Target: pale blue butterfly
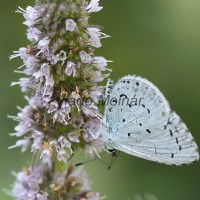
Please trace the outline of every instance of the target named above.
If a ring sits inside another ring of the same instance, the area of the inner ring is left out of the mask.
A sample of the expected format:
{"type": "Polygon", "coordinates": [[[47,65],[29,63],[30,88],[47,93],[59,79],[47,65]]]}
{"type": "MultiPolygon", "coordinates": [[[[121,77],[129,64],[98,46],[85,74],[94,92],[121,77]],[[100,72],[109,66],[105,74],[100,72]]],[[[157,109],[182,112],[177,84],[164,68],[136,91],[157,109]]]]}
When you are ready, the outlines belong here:
{"type": "Polygon", "coordinates": [[[166,99],[156,86],[147,80],[138,76],[130,75],[120,79],[116,85],[110,80],[108,81],[107,86],[105,99],[106,107],[100,130],[100,138],[106,145],[110,152],[114,152],[117,150],[142,158],[153,161],[170,165],[173,164],[178,165],[191,163],[199,159],[198,148],[190,132],[187,127],[176,113],[172,111],[166,99]]]}

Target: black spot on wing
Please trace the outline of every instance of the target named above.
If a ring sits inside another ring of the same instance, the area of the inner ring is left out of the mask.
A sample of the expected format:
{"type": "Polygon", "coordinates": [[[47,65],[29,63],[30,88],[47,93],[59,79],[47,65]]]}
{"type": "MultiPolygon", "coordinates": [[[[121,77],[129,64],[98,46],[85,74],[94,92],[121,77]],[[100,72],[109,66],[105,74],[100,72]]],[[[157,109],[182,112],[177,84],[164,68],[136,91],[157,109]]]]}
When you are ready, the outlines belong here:
{"type": "Polygon", "coordinates": [[[148,133],[152,133],[151,132],[149,129],[146,129],[147,134],[148,133]]]}
{"type": "Polygon", "coordinates": [[[171,137],[173,137],[173,133],[171,129],[169,130],[171,137]]]}

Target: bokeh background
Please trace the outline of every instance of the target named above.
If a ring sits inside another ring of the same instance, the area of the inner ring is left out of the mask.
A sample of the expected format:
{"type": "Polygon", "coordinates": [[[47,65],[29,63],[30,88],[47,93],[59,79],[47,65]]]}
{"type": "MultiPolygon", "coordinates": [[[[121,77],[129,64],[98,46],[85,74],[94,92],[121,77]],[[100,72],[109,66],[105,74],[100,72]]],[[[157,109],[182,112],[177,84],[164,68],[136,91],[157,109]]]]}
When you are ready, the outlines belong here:
{"type": "MultiPolygon", "coordinates": [[[[103,25],[105,33],[110,34],[113,38],[103,40],[103,47],[96,52],[96,55],[101,55],[115,62],[109,64],[113,71],[110,77],[116,81],[121,77],[128,74],[137,74],[150,80],[158,86],[168,99],[172,107],[182,118],[187,124],[199,146],[200,146],[200,57],[200,0],[128,0],[124,1],[116,0],[100,0],[104,8],[101,12],[92,15],[90,23],[95,24],[103,25]]],[[[156,194],[158,200],[196,200],[200,199],[200,163],[195,163],[194,165],[177,167],[173,166],[167,166],[144,160],[127,155],[122,153],[109,172],[106,166],[97,161],[89,164],[86,167],[90,173],[94,190],[99,191],[110,200],[134,200],[134,196],[137,192],[142,194],[148,192],[156,194]]],[[[15,124],[13,121],[6,119],[8,114],[15,115],[17,112],[16,105],[24,106],[25,102],[23,96],[18,87],[10,88],[10,82],[17,80],[19,76],[12,72],[21,64],[20,60],[16,60],[9,62],[8,57],[12,52],[22,46],[26,46],[28,43],[25,36],[25,26],[22,25],[23,17],[19,14],[14,13],[18,5],[22,7],[29,5],[33,5],[33,0],[23,0],[19,1],[7,0],[0,0],[0,63],[1,67],[0,74],[0,127],[1,131],[0,144],[0,199],[5,200],[12,200],[2,190],[2,188],[9,188],[14,179],[11,174],[12,170],[19,171],[23,165],[30,161],[30,156],[27,152],[22,156],[19,149],[12,150],[8,150],[7,147],[15,143],[15,138],[9,137],[8,133],[13,131],[15,124]]]]}

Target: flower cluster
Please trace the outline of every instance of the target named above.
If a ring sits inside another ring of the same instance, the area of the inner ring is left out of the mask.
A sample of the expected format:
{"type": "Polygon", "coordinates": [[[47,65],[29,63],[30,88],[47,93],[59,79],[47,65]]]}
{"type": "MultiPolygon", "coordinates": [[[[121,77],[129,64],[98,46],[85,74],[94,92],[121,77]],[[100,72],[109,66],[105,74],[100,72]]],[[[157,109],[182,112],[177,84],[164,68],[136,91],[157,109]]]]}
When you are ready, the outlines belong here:
{"type": "Polygon", "coordinates": [[[80,199],[89,200],[100,200],[100,194],[96,192],[91,192],[90,186],[88,183],[88,176],[85,170],[81,168],[74,170],[73,166],[69,167],[69,169],[61,173],[56,173],[55,175],[54,169],[51,164],[45,163],[31,169],[30,167],[24,168],[22,172],[16,173],[12,172],[16,178],[16,180],[10,193],[11,196],[15,197],[16,200],[42,200],[55,199],[82,200],[80,199]]]}
{"type": "Polygon", "coordinates": [[[20,56],[23,61],[23,65],[19,67],[20,71],[16,71],[27,76],[19,79],[19,82],[13,82],[12,85],[20,84],[21,89],[27,96],[28,105],[24,109],[19,108],[20,112],[17,116],[12,118],[20,123],[15,128],[15,133],[12,133],[13,136],[22,137],[13,147],[20,146],[24,152],[31,145],[31,151],[35,154],[39,154],[42,159],[46,161],[55,155],[59,161],[67,162],[77,148],[82,148],[91,156],[96,155],[103,149],[103,145],[98,138],[99,134],[98,129],[100,122],[101,115],[97,106],[98,101],[103,92],[104,87],[97,84],[109,76],[110,69],[107,68],[108,60],[100,56],[94,56],[94,49],[101,47],[101,39],[109,36],[103,33],[98,26],[91,26],[88,22],[90,13],[99,11],[103,8],[99,4],[99,0],[91,0],[90,2],[83,0],[49,0],[37,0],[34,7],[28,6],[25,10],[19,7],[17,12],[22,13],[25,19],[24,24],[28,27],[27,32],[27,37],[30,43],[27,47],[22,47],[11,56],[10,59],[20,56]]]}

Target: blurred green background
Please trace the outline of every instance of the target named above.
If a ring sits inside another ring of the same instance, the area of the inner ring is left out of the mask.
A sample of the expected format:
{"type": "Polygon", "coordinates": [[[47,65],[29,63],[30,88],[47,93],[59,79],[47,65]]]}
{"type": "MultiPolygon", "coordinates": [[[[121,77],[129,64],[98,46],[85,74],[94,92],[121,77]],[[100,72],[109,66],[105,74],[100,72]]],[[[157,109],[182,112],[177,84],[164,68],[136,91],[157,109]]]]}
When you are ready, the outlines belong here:
{"type": "MultiPolygon", "coordinates": [[[[103,47],[96,52],[96,55],[104,55],[107,59],[115,61],[109,65],[113,70],[111,77],[116,81],[121,77],[128,74],[137,74],[147,78],[159,87],[169,101],[172,107],[182,118],[187,124],[199,146],[200,146],[200,136],[199,132],[200,126],[200,65],[200,0],[128,0],[124,1],[114,0],[101,0],[101,4],[105,8],[100,12],[92,15],[90,23],[95,24],[103,25],[105,33],[110,34],[113,38],[103,40],[103,47]]],[[[195,163],[194,165],[177,167],[173,166],[167,166],[144,160],[123,154],[122,153],[109,172],[106,166],[97,161],[86,166],[91,176],[93,186],[94,190],[99,191],[110,200],[133,200],[136,193],[141,193],[150,192],[156,194],[159,200],[200,200],[200,174],[199,163],[195,163]]],[[[14,13],[18,5],[22,7],[29,5],[33,5],[33,0],[29,1],[25,0],[18,1],[8,0],[0,0],[0,20],[1,24],[0,39],[0,62],[1,66],[0,79],[0,89],[1,93],[0,104],[0,126],[1,130],[0,149],[0,188],[5,188],[9,188],[14,179],[11,175],[12,170],[19,171],[23,165],[30,161],[28,152],[22,156],[19,149],[11,150],[7,150],[7,147],[15,143],[16,139],[9,137],[8,133],[13,131],[15,124],[13,121],[7,119],[7,114],[15,115],[17,112],[16,105],[24,106],[25,102],[23,96],[18,87],[9,88],[10,82],[17,80],[19,76],[12,72],[21,64],[20,60],[16,60],[9,62],[8,57],[12,52],[22,46],[28,45],[25,35],[26,26],[22,25],[23,17],[19,14],[14,13]]],[[[5,195],[2,189],[0,191],[0,199],[7,200],[12,199],[5,195]]]]}

